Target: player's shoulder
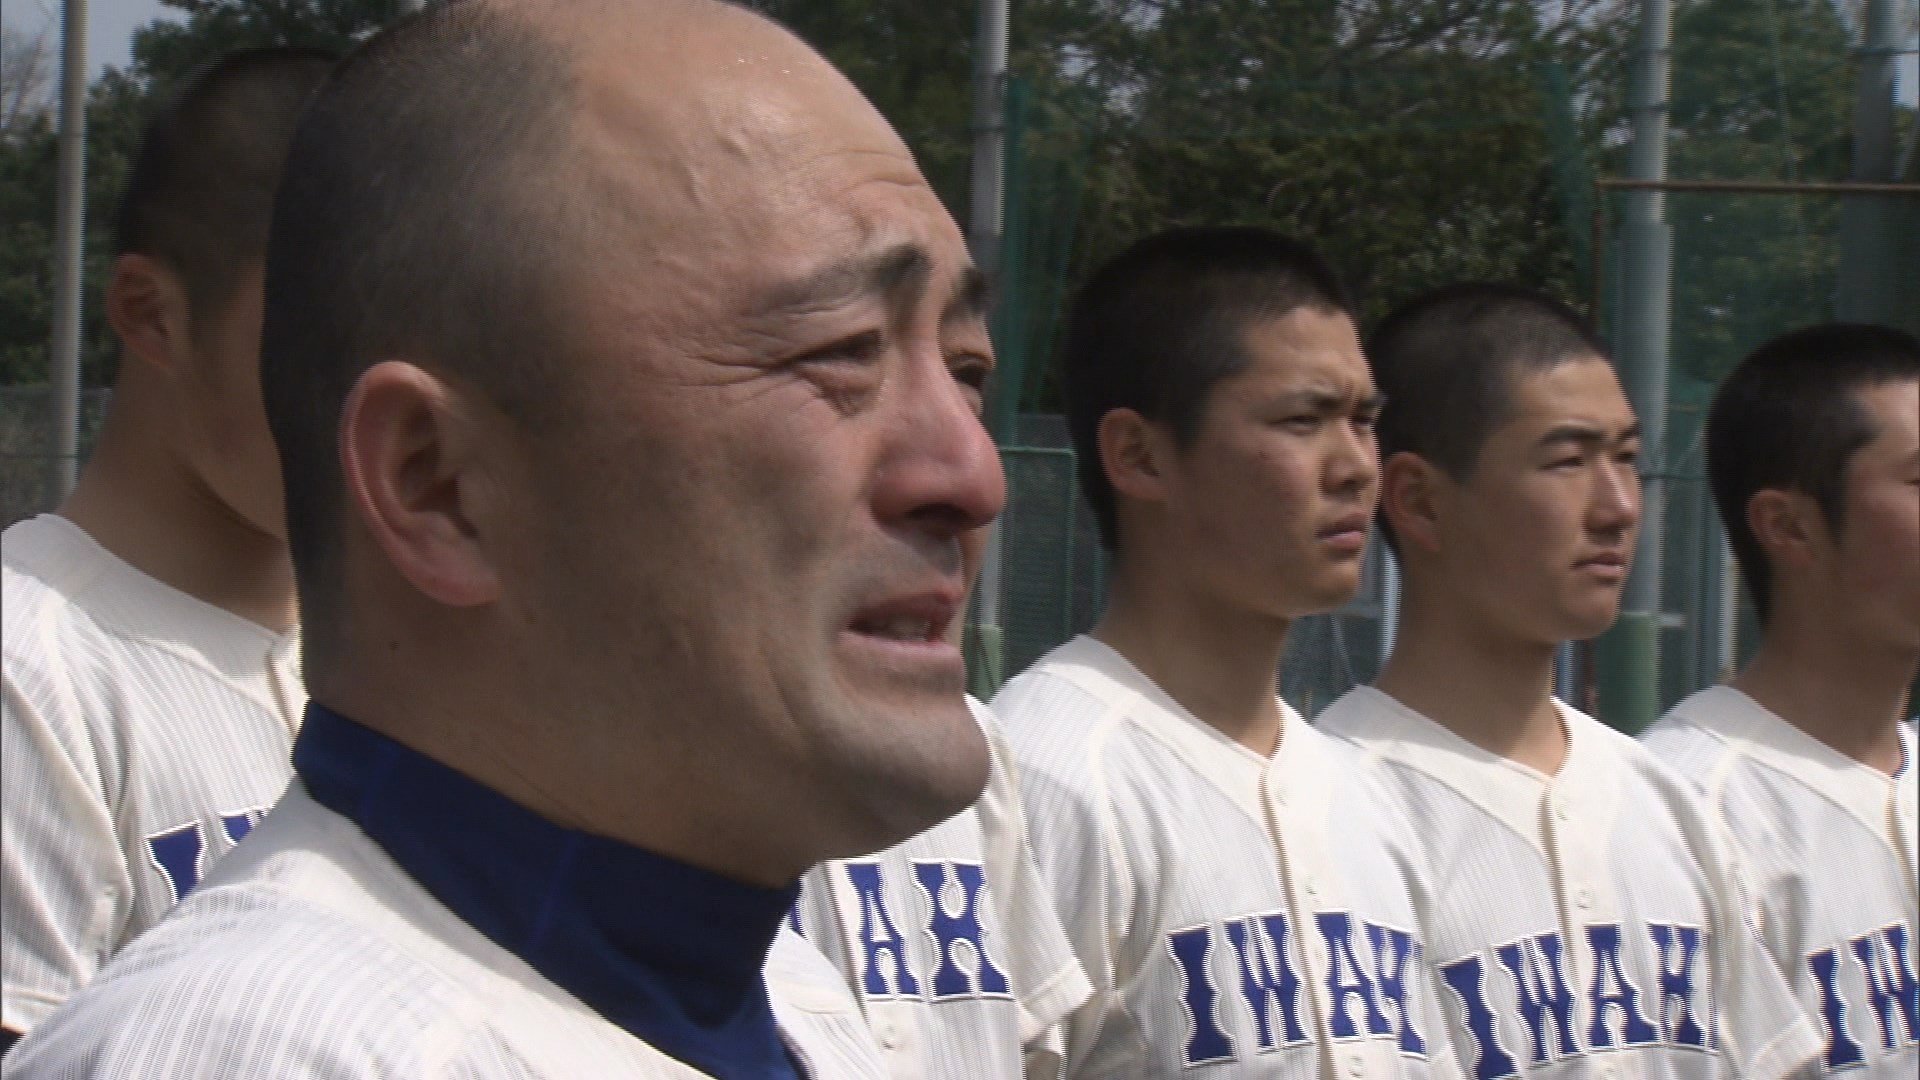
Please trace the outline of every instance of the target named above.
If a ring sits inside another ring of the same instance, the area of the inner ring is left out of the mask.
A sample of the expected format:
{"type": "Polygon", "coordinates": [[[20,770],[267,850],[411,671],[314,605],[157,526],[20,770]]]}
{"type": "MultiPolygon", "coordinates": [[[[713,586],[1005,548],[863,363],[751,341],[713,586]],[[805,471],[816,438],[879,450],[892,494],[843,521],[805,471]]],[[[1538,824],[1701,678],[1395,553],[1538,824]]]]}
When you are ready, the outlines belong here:
{"type": "Polygon", "coordinates": [[[93,542],[68,522],[49,514],[10,525],[0,537],[5,556],[0,557],[0,601],[8,615],[0,627],[9,675],[24,667],[31,669],[57,668],[66,661],[59,647],[75,633],[93,629],[92,621],[79,603],[97,576],[97,562],[87,549],[93,542]]]}
{"type": "Polygon", "coordinates": [[[484,1012],[457,982],[365,924],[325,905],[309,903],[281,885],[227,885],[198,891],[169,916],[123,951],[85,988],[33,1032],[8,1058],[21,1075],[130,1076],[240,1075],[313,1076],[434,1075],[437,1062],[455,1055],[482,1032],[484,1012]]]}
{"type": "Polygon", "coordinates": [[[1694,693],[1677,704],[1640,735],[1640,742],[1655,756],[1703,789],[1708,786],[1709,778],[1720,774],[1739,754],[1738,746],[1728,736],[1746,724],[1744,714],[1756,708],[1749,699],[1728,687],[1714,686],[1694,693]]]}
{"type": "Polygon", "coordinates": [[[1098,753],[1101,735],[1123,721],[1137,694],[1126,679],[1131,666],[1109,647],[1084,634],[1054,649],[1003,686],[991,701],[991,711],[998,719],[999,734],[1007,748],[1024,762],[1039,760],[1056,762],[1098,753]]]}
{"type": "Polygon", "coordinates": [[[1314,719],[1314,727],[1335,739],[1367,754],[1377,754],[1382,744],[1400,737],[1417,716],[1393,698],[1372,686],[1362,684],[1355,686],[1321,710],[1314,719]]]}
{"type": "Polygon", "coordinates": [[[15,1049],[23,1075],[103,1077],[229,1075],[360,1077],[457,1074],[474,1060],[492,1063],[483,1076],[535,1076],[495,1018],[530,1014],[564,1018],[570,1010],[520,963],[440,907],[348,822],[312,802],[296,785],[241,848],[222,860],[205,882],[163,920],[120,952],[97,977],[15,1049]]]}

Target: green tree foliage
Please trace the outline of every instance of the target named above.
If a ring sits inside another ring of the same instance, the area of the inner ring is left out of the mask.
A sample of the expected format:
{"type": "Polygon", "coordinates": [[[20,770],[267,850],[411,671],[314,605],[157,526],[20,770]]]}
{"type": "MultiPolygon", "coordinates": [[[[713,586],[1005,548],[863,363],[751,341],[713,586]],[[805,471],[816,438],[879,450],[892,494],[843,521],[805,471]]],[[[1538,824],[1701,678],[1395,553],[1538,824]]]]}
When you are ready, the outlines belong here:
{"type": "MultiPolygon", "coordinates": [[[[1167,0],[1157,4],[1081,5],[1119,10],[1101,33],[1083,35],[1027,71],[1043,89],[1032,149],[1044,156],[1047,140],[1080,140],[1085,160],[1054,171],[1051,182],[1080,185],[1080,222],[1070,277],[1146,232],[1177,224],[1255,222],[1314,240],[1341,271],[1356,294],[1364,323],[1419,289],[1466,277],[1528,281],[1580,303],[1589,293],[1569,230],[1540,87],[1547,69],[1578,70],[1589,62],[1591,38],[1619,32],[1620,6],[1576,5],[1556,16],[1529,0],[1358,0],[1337,5],[1311,0],[1167,0]]],[[[1056,333],[1047,311],[1028,321],[1030,364],[1023,395],[1033,404],[1053,404],[1046,360],[1056,333]]],[[[1577,176],[1586,170],[1579,160],[1565,162],[1577,176]]]]}
{"type": "MultiPolygon", "coordinates": [[[[1681,6],[1676,14],[1670,174],[1677,177],[1778,181],[1841,180],[1848,175],[1856,66],[1849,59],[1849,34],[1829,0],[1707,0],[1681,6]]],[[[1676,195],[1668,203],[1675,235],[1673,361],[1676,374],[1714,385],[1754,345],[1789,328],[1831,318],[1836,269],[1839,199],[1828,196],[1731,196],[1676,195]]]]}

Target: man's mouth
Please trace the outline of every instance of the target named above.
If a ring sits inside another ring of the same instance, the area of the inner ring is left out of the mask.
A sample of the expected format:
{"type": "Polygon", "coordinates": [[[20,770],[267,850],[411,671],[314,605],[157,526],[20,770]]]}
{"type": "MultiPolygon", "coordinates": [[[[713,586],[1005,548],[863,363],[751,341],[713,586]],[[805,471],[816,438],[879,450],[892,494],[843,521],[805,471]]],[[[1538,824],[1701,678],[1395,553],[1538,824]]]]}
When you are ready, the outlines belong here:
{"type": "Polygon", "coordinates": [[[893,597],[865,606],[856,612],[849,625],[852,632],[866,637],[907,644],[923,644],[945,641],[953,619],[957,617],[964,599],[958,587],[934,589],[893,597]]]}

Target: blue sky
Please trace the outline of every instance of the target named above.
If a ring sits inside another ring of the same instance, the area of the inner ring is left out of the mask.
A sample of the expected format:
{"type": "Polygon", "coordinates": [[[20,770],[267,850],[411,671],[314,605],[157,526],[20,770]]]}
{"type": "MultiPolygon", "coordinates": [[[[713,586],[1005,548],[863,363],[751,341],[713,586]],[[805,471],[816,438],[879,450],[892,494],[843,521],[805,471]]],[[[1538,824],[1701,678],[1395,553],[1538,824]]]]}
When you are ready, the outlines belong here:
{"type": "MultiPolygon", "coordinates": [[[[158,0],[88,0],[88,72],[90,81],[108,66],[125,66],[129,61],[133,31],[159,18],[174,18],[179,12],[162,6],[158,0]]],[[[57,50],[61,0],[4,0],[4,18],[7,25],[24,29],[49,28],[51,45],[57,50]]]]}

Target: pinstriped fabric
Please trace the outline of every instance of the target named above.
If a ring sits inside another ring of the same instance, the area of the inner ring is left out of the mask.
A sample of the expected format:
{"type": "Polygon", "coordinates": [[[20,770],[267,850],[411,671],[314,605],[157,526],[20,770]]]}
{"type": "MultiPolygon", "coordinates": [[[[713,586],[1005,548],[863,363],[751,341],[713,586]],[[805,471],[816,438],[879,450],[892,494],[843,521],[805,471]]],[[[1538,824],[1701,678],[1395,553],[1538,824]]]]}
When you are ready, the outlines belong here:
{"type": "Polygon", "coordinates": [[[1457,1050],[1470,1074],[1481,1080],[1507,1076],[1666,1080],[1800,1075],[1816,1053],[1816,1040],[1745,918],[1745,894],[1723,836],[1682,781],[1633,741],[1561,703],[1568,739],[1567,760],[1552,778],[1480,749],[1372,687],[1359,687],[1330,706],[1316,721],[1322,729],[1353,741],[1384,763],[1389,786],[1420,840],[1406,855],[1417,868],[1415,898],[1457,1050]]]}
{"type": "Polygon", "coordinates": [[[1423,970],[1409,889],[1384,831],[1399,827],[1379,809],[1353,750],[1318,733],[1289,708],[1278,753],[1268,760],[1239,747],[1193,717],[1114,651],[1084,636],[1062,646],[1008,684],[993,703],[1012,749],[1037,858],[1096,996],[1068,1021],[1068,1075],[1078,1077],[1323,1077],[1453,1076],[1456,1067],[1423,970]]]}
{"type": "MultiPolygon", "coordinates": [[[[513,1080],[633,1077],[684,1080],[704,1075],[661,1054],[604,1019],[460,920],[418,886],[352,824],[313,802],[296,783],[246,846],[160,924],[127,948],[88,986],[20,1043],[4,1062],[5,1077],[169,1080],[215,1076],[298,1078],[422,1077],[513,1080]]],[[[884,1076],[863,1024],[837,973],[799,938],[783,933],[766,966],[770,992],[783,1035],[814,1080],[880,1080],[884,1076]]]]}
{"type": "Polygon", "coordinates": [[[247,832],[287,786],[291,740],[304,702],[296,665],[296,642],[171,589],[113,557],[68,521],[45,515],[10,527],[4,534],[4,717],[0,719],[0,767],[4,767],[4,852],[0,856],[0,966],[5,972],[0,1022],[19,1031],[30,1028],[82,984],[121,946],[153,923],[247,832]]]}
{"type": "Polygon", "coordinates": [[[893,1080],[988,1080],[1023,1076],[1022,1043],[1035,1042],[1032,1067],[1041,1076],[1057,1072],[1058,1050],[1049,1048],[1047,1033],[1090,992],[1039,878],[996,723],[981,702],[968,701],[995,749],[987,787],[979,804],[894,847],[866,858],[826,863],[804,876],[794,919],[801,932],[841,969],[870,1022],[893,1080]],[[981,870],[977,893],[967,891],[973,866],[981,870]]]}
{"type": "Polygon", "coordinates": [[[1920,870],[1915,867],[1915,830],[1920,827],[1920,771],[1914,763],[1915,739],[1910,725],[1899,725],[1905,764],[1894,778],[1836,753],[1729,686],[1702,690],[1682,702],[1642,737],[1648,747],[1696,784],[1708,805],[1734,838],[1753,894],[1754,917],[1766,946],[1825,1039],[1825,1063],[1829,1073],[1875,1080],[1909,1080],[1920,1073],[1920,989],[1914,988],[1920,957],[1920,870]]]}

